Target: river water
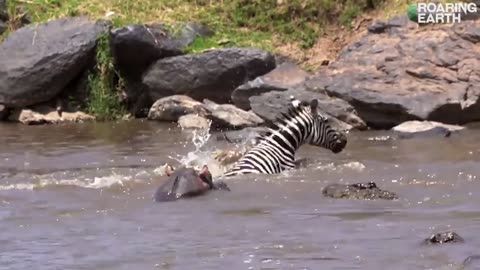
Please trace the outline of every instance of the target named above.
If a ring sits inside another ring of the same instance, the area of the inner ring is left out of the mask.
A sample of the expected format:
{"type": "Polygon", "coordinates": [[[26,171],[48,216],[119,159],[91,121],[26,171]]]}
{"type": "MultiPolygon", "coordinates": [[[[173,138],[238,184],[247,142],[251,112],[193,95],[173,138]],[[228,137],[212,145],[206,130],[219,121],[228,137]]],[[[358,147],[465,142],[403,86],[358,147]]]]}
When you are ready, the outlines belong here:
{"type": "Polygon", "coordinates": [[[152,202],[153,192],[163,180],[161,166],[166,163],[177,164],[177,160],[202,163],[214,148],[231,147],[217,140],[214,133],[204,145],[199,136],[167,124],[137,120],[120,123],[92,123],[71,125],[29,126],[0,124],[0,269],[197,269],[382,269],[456,269],[467,256],[480,254],[480,177],[480,145],[478,141],[480,130],[475,128],[449,138],[389,139],[387,131],[350,132],[347,148],[340,154],[309,146],[303,147],[297,156],[310,159],[307,167],[277,175],[254,175],[235,177],[226,180],[233,192],[214,192],[202,197],[166,203],[152,202]],[[375,181],[379,187],[398,193],[399,201],[334,200],[322,196],[321,189],[331,183],[352,183],[375,181]],[[433,233],[452,229],[465,238],[465,243],[436,246],[422,246],[422,240],[433,233]]]}

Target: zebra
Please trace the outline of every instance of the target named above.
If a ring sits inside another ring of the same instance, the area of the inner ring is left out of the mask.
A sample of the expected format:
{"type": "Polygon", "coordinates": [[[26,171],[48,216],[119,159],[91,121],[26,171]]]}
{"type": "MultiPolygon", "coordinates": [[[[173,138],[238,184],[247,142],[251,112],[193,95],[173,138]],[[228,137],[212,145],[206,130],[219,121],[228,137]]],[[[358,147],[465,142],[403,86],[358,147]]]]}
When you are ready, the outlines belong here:
{"type": "Polygon", "coordinates": [[[287,111],[281,113],[267,133],[260,136],[255,146],[251,149],[241,158],[223,175],[226,177],[243,174],[255,173],[268,174],[277,174],[295,167],[295,153],[304,143],[325,148],[330,150],[334,153],[339,153],[344,149],[347,143],[347,138],[343,133],[334,129],[329,123],[329,119],[318,112],[318,100],[314,99],[309,102],[301,102],[293,97],[290,97],[290,103],[287,111]]]}

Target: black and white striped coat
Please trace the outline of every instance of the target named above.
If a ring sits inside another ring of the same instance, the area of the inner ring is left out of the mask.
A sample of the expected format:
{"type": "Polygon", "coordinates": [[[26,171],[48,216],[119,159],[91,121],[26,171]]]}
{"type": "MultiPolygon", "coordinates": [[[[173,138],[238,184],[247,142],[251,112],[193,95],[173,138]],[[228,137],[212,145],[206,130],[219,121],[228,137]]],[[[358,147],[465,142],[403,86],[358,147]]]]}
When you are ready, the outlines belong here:
{"type": "Polygon", "coordinates": [[[332,128],[328,122],[328,118],[322,115],[318,111],[318,100],[314,99],[309,103],[303,103],[292,97],[289,107],[287,112],[282,113],[268,133],[261,137],[255,147],[249,151],[238,161],[234,165],[224,176],[227,177],[242,174],[253,173],[272,174],[276,174],[295,167],[295,153],[303,144],[309,144],[322,147],[330,150],[335,153],[342,151],[346,145],[347,141],[346,136],[342,133],[332,128]]]}

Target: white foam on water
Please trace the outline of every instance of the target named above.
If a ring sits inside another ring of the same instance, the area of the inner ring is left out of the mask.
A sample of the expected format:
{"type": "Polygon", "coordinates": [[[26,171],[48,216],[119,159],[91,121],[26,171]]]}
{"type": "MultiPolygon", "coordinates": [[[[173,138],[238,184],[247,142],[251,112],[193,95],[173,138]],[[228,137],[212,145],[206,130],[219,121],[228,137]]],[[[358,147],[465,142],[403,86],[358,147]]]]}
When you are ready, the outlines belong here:
{"type": "Polygon", "coordinates": [[[114,173],[111,175],[99,177],[80,179],[54,179],[51,175],[41,176],[37,177],[38,180],[34,183],[19,183],[3,185],[0,185],[0,191],[13,190],[33,190],[52,187],[57,186],[73,186],[91,189],[97,189],[108,188],[117,185],[124,186],[126,182],[132,182],[133,177],[129,176],[119,175],[114,173]]]}
{"type": "Polygon", "coordinates": [[[0,191],[9,190],[32,190],[34,189],[36,185],[35,184],[27,183],[19,183],[19,184],[1,185],[0,186],[0,191]]]}
{"type": "Polygon", "coordinates": [[[355,162],[349,162],[343,165],[344,168],[348,168],[359,172],[363,171],[366,167],[363,163],[358,162],[354,161],[355,162]]]}
{"type": "Polygon", "coordinates": [[[317,170],[328,171],[340,171],[345,169],[349,169],[354,171],[361,172],[367,167],[365,165],[359,162],[353,161],[355,162],[350,162],[343,164],[337,164],[331,163],[325,164],[321,164],[316,167],[317,170]]]}

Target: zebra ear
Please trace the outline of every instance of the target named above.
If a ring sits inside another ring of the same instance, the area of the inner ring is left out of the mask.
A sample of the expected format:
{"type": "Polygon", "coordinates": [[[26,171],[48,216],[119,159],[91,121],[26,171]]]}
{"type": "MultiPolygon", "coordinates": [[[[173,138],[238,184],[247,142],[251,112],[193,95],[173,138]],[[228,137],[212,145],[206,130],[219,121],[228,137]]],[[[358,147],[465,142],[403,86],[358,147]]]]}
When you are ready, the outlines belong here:
{"type": "Polygon", "coordinates": [[[318,113],[318,109],[317,111],[318,105],[318,101],[317,99],[313,99],[310,103],[311,110],[312,114],[317,115],[318,113]]]}
{"type": "Polygon", "coordinates": [[[290,102],[293,107],[296,108],[301,105],[301,102],[292,95],[290,97],[290,102]]]}

